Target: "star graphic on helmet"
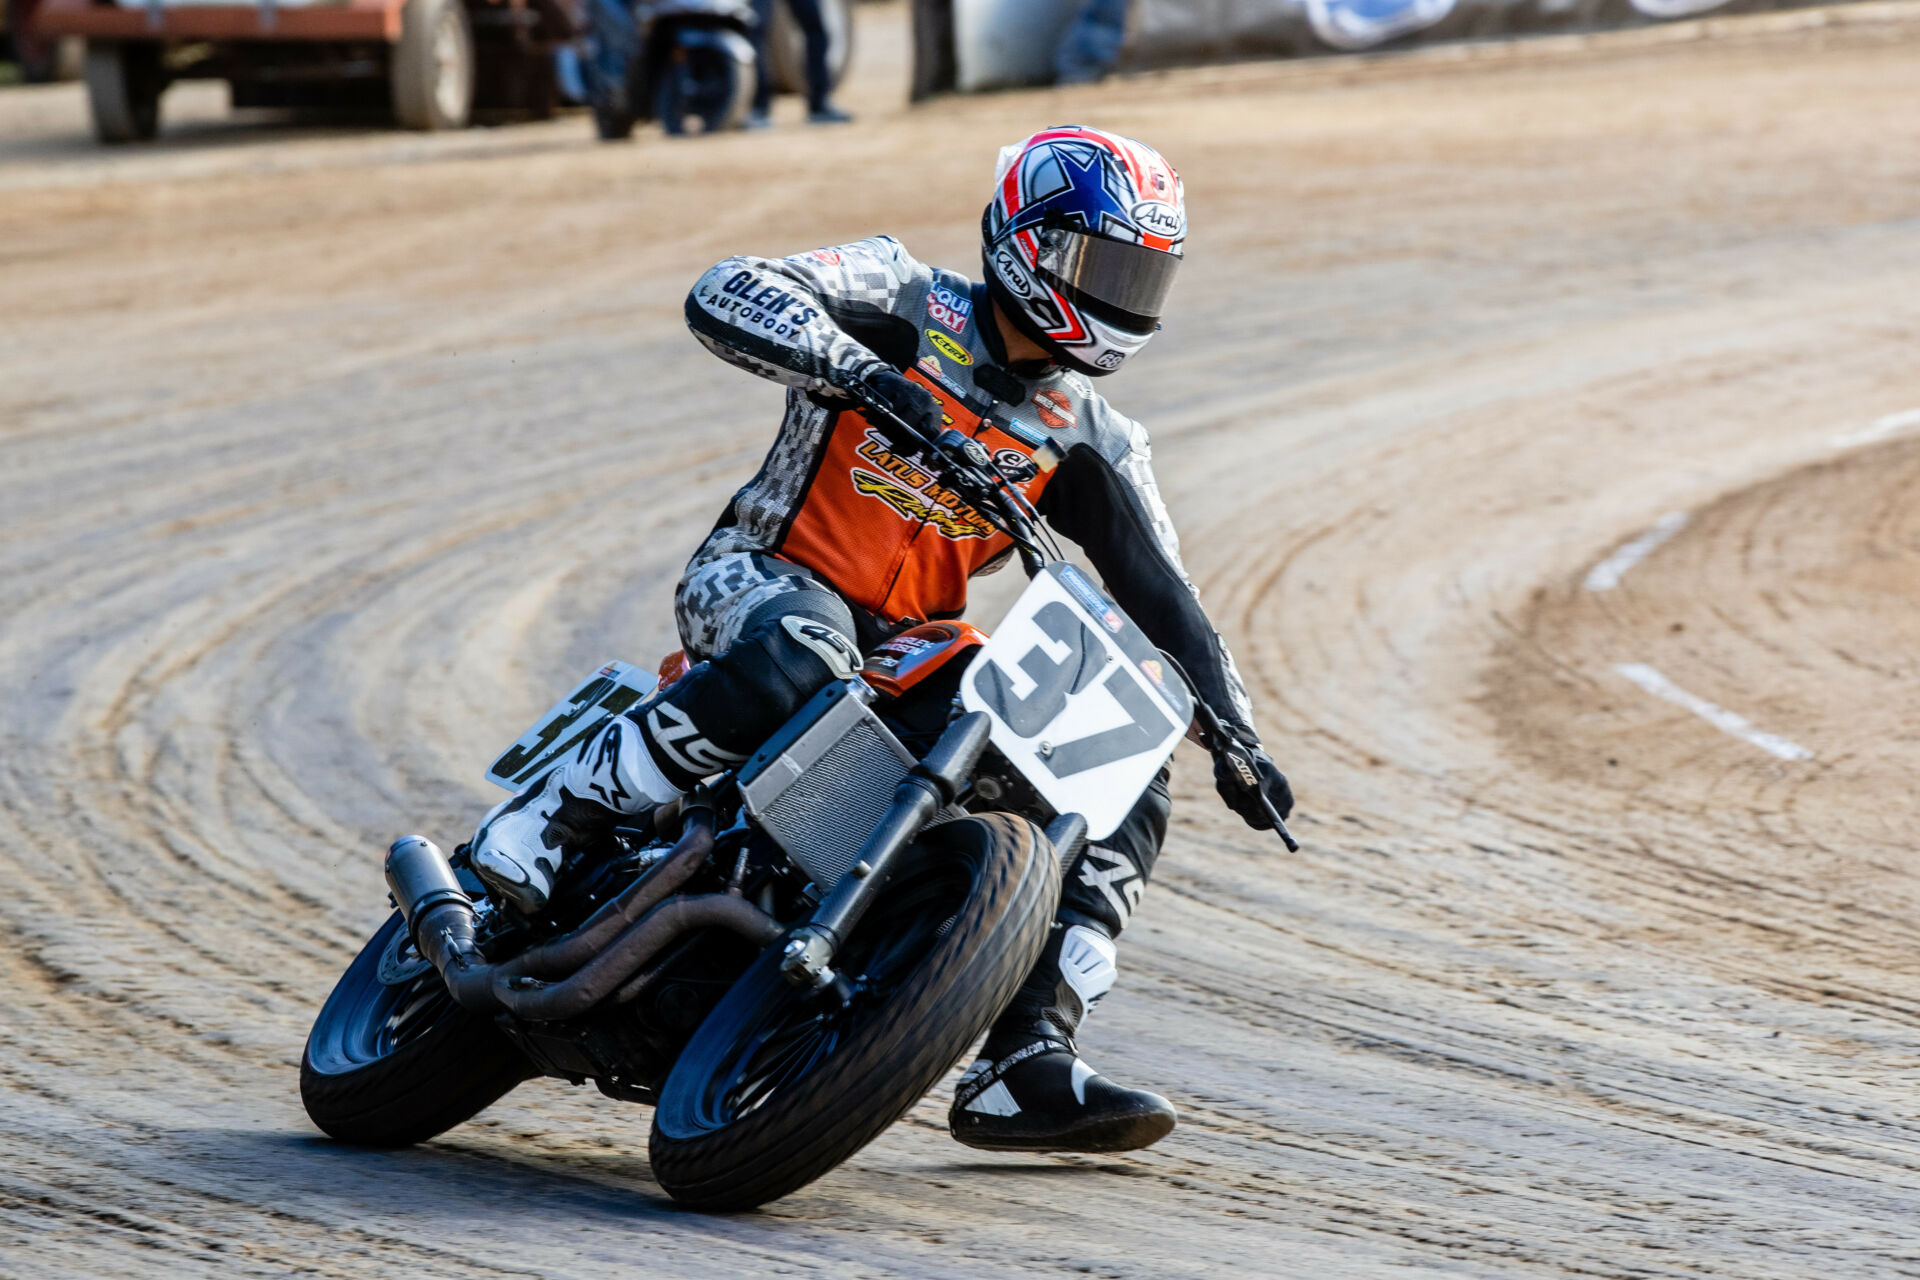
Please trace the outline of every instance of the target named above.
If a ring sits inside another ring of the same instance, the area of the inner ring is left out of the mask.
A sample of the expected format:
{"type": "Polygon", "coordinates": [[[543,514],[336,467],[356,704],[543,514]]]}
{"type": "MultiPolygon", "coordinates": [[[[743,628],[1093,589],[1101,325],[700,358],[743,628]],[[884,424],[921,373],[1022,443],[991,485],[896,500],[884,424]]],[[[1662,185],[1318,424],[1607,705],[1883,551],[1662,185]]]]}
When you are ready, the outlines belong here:
{"type": "Polygon", "coordinates": [[[1092,234],[1131,230],[1132,222],[1122,193],[1116,190],[1111,164],[1099,147],[1083,144],[1055,143],[1029,156],[1025,176],[1030,202],[1011,217],[1000,231],[1003,236],[1042,225],[1075,225],[1092,234]]]}

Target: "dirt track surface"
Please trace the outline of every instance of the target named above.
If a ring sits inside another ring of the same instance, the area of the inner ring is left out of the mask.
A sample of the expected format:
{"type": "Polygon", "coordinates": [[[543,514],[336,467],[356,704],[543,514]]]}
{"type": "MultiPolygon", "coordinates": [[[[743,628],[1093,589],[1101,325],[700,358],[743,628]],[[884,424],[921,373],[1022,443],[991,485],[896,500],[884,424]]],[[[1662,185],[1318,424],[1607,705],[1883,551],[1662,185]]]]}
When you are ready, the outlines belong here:
{"type": "Polygon", "coordinates": [[[870,15],[852,129],[598,147],[581,119],[440,138],[227,121],[208,94],[179,94],[170,140],[143,151],[95,151],[73,88],[0,94],[0,1151],[0,1274],[10,1276],[1340,1275],[1856,1276],[1920,1274],[1920,938],[1915,860],[1920,545],[1920,399],[1920,8],[1898,6],[1376,61],[1187,72],[1080,91],[899,107],[900,13],[870,15]],[[678,1214],[647,1176],[644,1110],[545,1080],[422,1149],[369,1155],[318,1138],[295,1094],[301,1040],[326,989],[385,911],[378,855],[403,830],[460,840],[489,799],[482,764],[579,674],[610,655],[649,661],[670,645],[669,589],[694,542],[767,444],[778,393],[701,355],[678,318],[691,277],[726,251],[788,252],[890,229],[924,258],[966,269],[995,146],[1065,117],[1152,139],[1187,176],[1195,239],[1167,333],[1110,394],[1154,429],[1160,473],[1201,589],[1248,671],[1266,733],[1301,791],[1304,853],[1289,859],[1220,810],[1197,759],[1183,759],[1174,835],[1083,1048],[1109,1074],[1171,1094],[1185,1119],[1161,1146],[1124,1159],[981,1157],[946,1139],[943,1090],[838,1173],[755,1216],[678,1214]],[[1783,760],[1619,674],[1630,662],[1812,755],[1783,760]],[[1676,510],[1689,521],[1604,592],[1585,588],[1593,566],[1676,510]]]}

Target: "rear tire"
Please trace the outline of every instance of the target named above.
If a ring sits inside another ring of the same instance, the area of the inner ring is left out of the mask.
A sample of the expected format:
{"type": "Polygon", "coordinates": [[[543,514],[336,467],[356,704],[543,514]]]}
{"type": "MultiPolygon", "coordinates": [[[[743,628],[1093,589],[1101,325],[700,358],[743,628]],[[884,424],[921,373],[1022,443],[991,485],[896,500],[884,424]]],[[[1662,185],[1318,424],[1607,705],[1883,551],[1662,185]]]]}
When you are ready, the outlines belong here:
{"type": "Polygon", "coordinates": [[[401,917],[396,912],[374,936],[335,986],[311,1030],[301,1064],[301,1098],[312,1121],[332,1138],[358,1145],[389,1148],[421,1142],[464,1122],[535,1073],[525,1058],[491,1021],[455,1005],[438,974],[412,953],[401,917]],[[411,958],[395,980],[396,958],[411,958]],[[383,957],[389,972],[383,980],[383,957]]]}
{"type": "Polygon", "coordinates": [[[160,96],[167,85],[158,42],[90,42],[86,50],[84,74],[95,133],[100,142],[111,144],[152,140],[158,133],[160,96]]]}
{"type": "Polygon", "coordinates": [[[435,131],[465,128],[471,119],[474,97],[476,55],[469,17],[461,0],[406,0],[402,15],[402,35],[392,52],[389,72],[395,118],[402,127],[415,130],[435,131]]]}
{"type": "Polygon", "coordinates": [[[1032,823],[1008,814],[988,814],[942,825],[931,831],[876,901],[835,962],[841,973],[872,988],[843,1011],[789,985],[781,975],[782,952],[770,946],[702,1024],[668,1076],[654,1114],[649,1150],[654,1176],[675,1201],[704,1210],[746,1209],[791,1193],[842,1163],[915,1105],[989,1026],[1027,975],[1042,949],[1059,897],[1058,868],[1050,844],[1032,823]]]}

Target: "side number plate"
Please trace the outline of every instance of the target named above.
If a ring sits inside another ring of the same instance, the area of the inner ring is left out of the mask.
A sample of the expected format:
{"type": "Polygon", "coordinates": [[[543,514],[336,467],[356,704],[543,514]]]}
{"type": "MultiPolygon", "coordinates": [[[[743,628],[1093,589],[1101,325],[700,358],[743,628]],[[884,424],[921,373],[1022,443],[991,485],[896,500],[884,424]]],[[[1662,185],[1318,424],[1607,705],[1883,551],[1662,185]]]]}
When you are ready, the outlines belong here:
{"type": "Polygon", "coordinates": [[[1034,579],[972,666],[961,688],[964,707],[990,715],[993,742],[1058,811],[1083,814],[1093,840],[1112,834],[1186,731],[1194,712],[1190,694],[1140,630],[1075,567],[1055,563],[1034,579]]]}
{"type": "Polygon", "coordinates": [[[511,791],[519,791],[596,730],[606,719],[624,712],[654,690],[658,681],[653,675],[629,663],[608,662],[550,710],[486,771],[485,779],[511,791]]]}

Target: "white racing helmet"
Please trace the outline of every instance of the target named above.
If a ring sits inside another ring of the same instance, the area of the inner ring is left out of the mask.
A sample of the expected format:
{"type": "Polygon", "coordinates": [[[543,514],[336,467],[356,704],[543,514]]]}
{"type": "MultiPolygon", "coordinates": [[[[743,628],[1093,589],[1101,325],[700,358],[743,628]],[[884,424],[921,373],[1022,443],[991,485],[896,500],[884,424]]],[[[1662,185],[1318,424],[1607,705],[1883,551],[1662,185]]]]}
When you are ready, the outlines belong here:
{"type": "Polygon", "coordinates": [[[994,192],[983,217],[983,258],[990,294],[1026,336],[1043,347],[1057,363],[1094,377],[1114,372],[1156,332],[1183,250],[1186,231],[1183,184],[1160,153],[1136,141],[1084,126],[1059,126],[1042,131],[1001,151],[994,192]]]}

